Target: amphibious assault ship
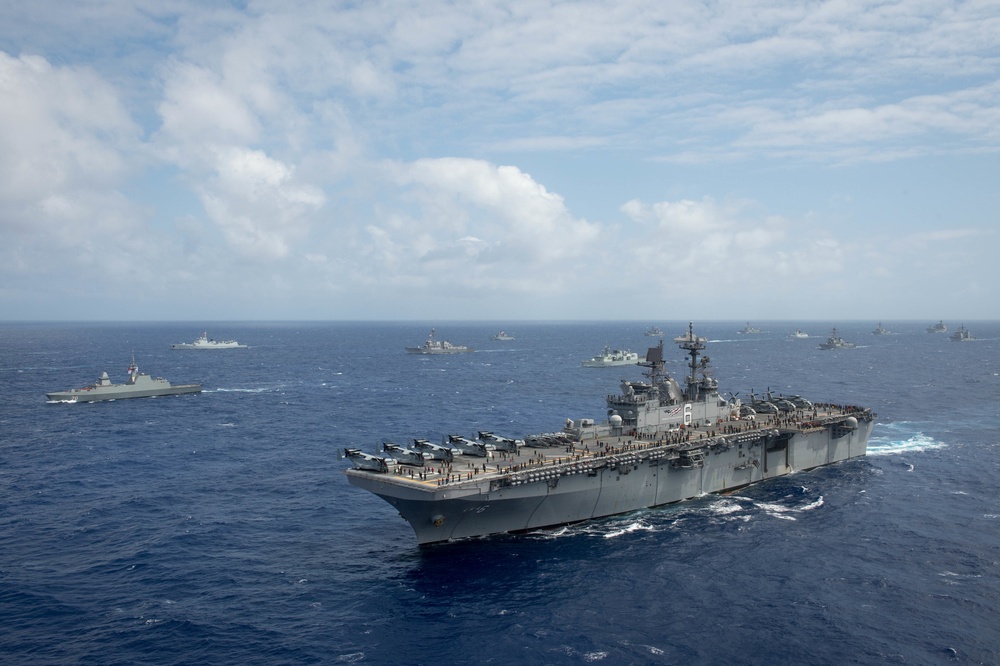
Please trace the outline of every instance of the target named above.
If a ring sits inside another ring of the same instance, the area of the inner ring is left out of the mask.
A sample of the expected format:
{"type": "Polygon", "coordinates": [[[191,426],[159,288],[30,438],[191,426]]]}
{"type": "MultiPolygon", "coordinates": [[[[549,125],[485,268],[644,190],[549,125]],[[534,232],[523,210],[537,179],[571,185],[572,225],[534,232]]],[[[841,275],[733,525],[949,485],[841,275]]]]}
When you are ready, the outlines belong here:
{"type": "Polygon", "coordinates": [[[622,381],[620,394],[607,396],[608,420],[599,424],[590,419],[568,420],[561,431],[513,440],[482,431],[475,440],[452,435],[440,445],[417,439],[410,448],[386,443],[380,455],[347,448],[345,454],[355,467],[344,471],[350,483],[374,493],[392,505],[411,526],[419,544],[549,527],[664,505],[706,494],[730,491],[768,479],[865,455],[875,416],[870,408],[810,402],[798,396],[773,396],[745,405],[735,398],[723,399],[710,372],[705,339],[696,335],[692,326],[674,341],[690,357],[684,388],[664,370],[663,342],[648,350],[644,364],[647,382],[622,381]]]}
{"type": "Polygon", "coordinates": [[[45,394],[49,402],[92,402],[145,397],[153,397],[202,392],[202,384],[187,384],[173,385],[167,380],[159,377],[153,378],[145,373],[140,373],[133,356],[132,362],[127,370],[128,376],[124,384],[113,384],[106,371],[92,384],[86,387],[54,392],[45,394]]]}

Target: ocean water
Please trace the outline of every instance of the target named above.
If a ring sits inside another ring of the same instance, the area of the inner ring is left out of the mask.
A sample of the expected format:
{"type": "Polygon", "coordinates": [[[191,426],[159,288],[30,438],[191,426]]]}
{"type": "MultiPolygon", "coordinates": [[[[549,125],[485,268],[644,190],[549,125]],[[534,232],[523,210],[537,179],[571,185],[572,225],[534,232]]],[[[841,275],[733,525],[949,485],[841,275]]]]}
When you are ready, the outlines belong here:
{"type": "Polygon", "coordinates": [[[655,341],[642,335],[652,323],[664,328],[673,374],[683,377],[682,354],[669,342],[688,322],[528,323],[438,323],[438,338],[477,347],[474,353],[449,357],[411,356],[402,348],[423,342],[432,323],[218,323],[207,330],[212,338],[236,338],[251,348],[224,352],[172,351],[168,344],[197,338],[202,324],[1,324],[0,332],[0,662],[12,664],[725,664],[998,664],[1000,651],[1000,322],[965,322],[977,340],[960,344],[923,331],[930,322],[884,322],[896,335],[873,337],[874,322],[836,324],[857,350],[819,351],[833,323],[755,322],[762,334],[736,335],[743,322],[696,322],[723,389],[744,396],[769,389],[825,401],[871,405],[879,415],[866,458],[767,482],[741,491],[551,530],[418,548],[408,525],[381,499],[348,485],[340,453],[346,445],[373,452],[384,441],[488,430],[512,436],[559,429],[565,418],[604,417],[604,395],[616,392],[621,378],[639,379],[639,368],[583,369],[579,364],[608,344],[641,352],[655,341]],[[204,394],[89,404],[48,404],[44,392],[84,386],[105,370],[120,382],[133,355],[142,370],[178,383],[201,381],[204,394]],[[502,325],[518,339],[507,343],[488,339],[502,325]],[[798,326],[815,336],[804,341],[788,338],[798,326]]]}

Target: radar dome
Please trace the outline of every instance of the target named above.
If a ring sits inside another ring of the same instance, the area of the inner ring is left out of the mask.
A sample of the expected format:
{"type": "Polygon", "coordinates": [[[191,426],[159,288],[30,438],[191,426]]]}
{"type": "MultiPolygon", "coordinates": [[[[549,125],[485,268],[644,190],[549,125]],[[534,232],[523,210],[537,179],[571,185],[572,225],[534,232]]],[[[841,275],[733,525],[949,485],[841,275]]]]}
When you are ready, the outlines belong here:
{"type": "Polygon", "coordinates": [[[847,418],[844,424],[846,428],[855,429],[858,427],[858,420],[852,416],[847,418]]]}
{"type": "Polygon", "coordinates": [[[616,414],[611,416],[609,420],[611,427],[621,427],[622,423],[622,417],[616,414]]]}

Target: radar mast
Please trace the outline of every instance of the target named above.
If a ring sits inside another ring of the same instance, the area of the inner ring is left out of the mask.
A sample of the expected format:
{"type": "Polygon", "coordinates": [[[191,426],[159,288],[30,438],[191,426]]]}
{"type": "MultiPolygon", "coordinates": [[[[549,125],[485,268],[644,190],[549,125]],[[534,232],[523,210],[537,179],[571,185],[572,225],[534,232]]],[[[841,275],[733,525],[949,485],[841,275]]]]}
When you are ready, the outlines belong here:
{"type": "Polygon", "coordinates": [[[693,322],[689,322],[689,328],[687,333],[674,339],[680,348],[686,350],[691,358],[689,366],[692,373],[686,379],[687,386],[686,395],[688,399],[694,401],[698,399],[702,383],[697,376],[699,369],[704,373],[707,369],[709,360],[707,356],[699,362],[698,358],[700,354],[706,347],[707,338],[696,336],[693,331],[693,322]]]}

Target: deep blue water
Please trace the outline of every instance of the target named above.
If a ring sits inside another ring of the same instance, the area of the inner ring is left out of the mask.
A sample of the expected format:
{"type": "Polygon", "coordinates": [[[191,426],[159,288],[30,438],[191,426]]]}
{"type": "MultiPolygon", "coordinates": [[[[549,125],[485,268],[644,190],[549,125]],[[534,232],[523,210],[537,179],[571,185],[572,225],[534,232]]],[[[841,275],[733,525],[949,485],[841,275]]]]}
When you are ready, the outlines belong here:
{"type": "Polygon", "coordinates": [[[757,322],[761,335],[735,335],[742,322],[698,322],[723,390],[797,392],[811,399],[873,406],[880,416],[866,458],[717,496],[536,534],[497,537],[419,548],[408,525],[381,499],[348,485],[338,453],[347,445],[372,451],[383,441],[490,430],[512,436],[559,429],[566,417],[603,417],[605,394],[615,392],[622,377],[639,379],[639,368],[583,369],[579,364],[608,344],[642,352],[654,340],[641,334],[652,323],[665,329],[672,360],[682,357],[669,341],[687,322],[505,324],[515,342],[490,342],[500,323],[437,324],[439,338],[477,347],[476,353],[451,357],[410,357],[402,347],[422,343],[431,325],[336,323],[213,324],[208,334],[250,344],[248,351],[172,352],[169,343],[194,340],[202,324],[0,324],[0,648],[0,662],[19,664],[361,663],[366,664],[845,664],[1000,664],[1000,322],[966,322],[977,341],[959,344],[923,331],[930,322],[884,322],[897,335],[873,338],[874,322],[837,324],[844,338],[860,343],[855,351],[818,351],[832,323],[757,322]],[[206,390],[199,395],[75,405],[46,403],[44,392],[87,385],[103,370],[120,382],[133,352],[141,369],[177,382],[202,381],[206,390]],[[806,341],[787,338],[797,326],[817,336],[806,341]]]}

